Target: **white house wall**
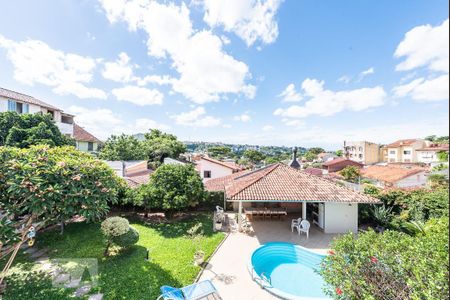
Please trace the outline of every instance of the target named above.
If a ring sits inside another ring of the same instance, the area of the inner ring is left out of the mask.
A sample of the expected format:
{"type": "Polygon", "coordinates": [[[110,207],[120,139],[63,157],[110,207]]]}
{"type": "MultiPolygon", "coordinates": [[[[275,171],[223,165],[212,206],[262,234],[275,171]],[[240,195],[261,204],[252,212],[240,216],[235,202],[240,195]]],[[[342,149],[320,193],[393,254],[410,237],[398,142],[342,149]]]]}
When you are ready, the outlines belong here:
{"type": "Polygon", "coordinates": [[[327,202],[325,204],[325,220],[324,233],[345,233],[350,232],[357,233],[358,229],[358,204],[337,203],[327,202]]]}
{"type": "Polygon", "coordinates": [[[395,186],[400,188],[415,187],[421,186],[425,186],[427,182],[427,177],[424,171],[410,176],[396,182],[395,186]]]}
{"type": "Polygon", "coordinates": [[[204,182],[208,180],[225,176],[233,174],[233,172],[230,168],[222,166],[218,164],[214,163],[204,160],[200,160],[200,175],[204,182]],[[204,178],[204,171],[211,171],[211,178],[204,178]]]}

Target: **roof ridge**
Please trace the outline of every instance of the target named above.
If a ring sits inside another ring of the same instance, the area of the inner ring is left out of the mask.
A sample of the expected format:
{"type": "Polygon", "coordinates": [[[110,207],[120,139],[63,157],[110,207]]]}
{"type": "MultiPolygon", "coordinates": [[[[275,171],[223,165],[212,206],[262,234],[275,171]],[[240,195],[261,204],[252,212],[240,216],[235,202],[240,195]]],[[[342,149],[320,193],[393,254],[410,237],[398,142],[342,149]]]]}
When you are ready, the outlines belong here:
{"type": "MultiPolygon", "coordinates": [[[[263,174],[254,180],[252,180],[240,190],[230,195],[230,197],[233,197],[240,193],[244,191],[252,185],[259,181],[266,176],[272,172],[276,169],[282,164],[280,163],[275,163],[277,164],[272,164],[273,168],[268,171],[268,172],[263,174]]],[[[253,173],[247,173],[249,174],[244,174],[241,178],[244,176],[253,173]]],[[[265,167],[264,169],[256,170],[258,171],[265,170],[265,167]]],[[[269,167],[270,166],[266,167],[269,168],[269,167]]],[[[237,179],[236,177],[235,179],[237,179]]]]}
{"type": "Polygon", "coordinates": [[[236,168],[226,164],[226,163],[216,159],[208,157],[209,156],[205,156],[201,158],[217,164],[224,166],[233,170],[237,170],[240,168],[236,168]]]}

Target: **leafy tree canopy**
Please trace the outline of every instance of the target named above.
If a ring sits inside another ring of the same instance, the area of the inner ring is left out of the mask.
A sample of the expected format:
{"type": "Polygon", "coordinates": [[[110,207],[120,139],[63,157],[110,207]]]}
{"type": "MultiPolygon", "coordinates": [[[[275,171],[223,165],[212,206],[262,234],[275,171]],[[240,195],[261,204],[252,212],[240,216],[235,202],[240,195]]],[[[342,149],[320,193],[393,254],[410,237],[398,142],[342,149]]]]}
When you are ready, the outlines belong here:
{"type": "Polygon", "coordinates": [[[232,154],[231,152],[231,148],[226,146],[215,146],[208,148],[207,153],[208,151],[208,155],[214,158],[222,158],[230,156],[232,154]]]}
{"type": "Polygon", "coordinates": [[[61,133],[49,114],[19,114],[16,112],[2,112],[0,115],[0,146],[11,146],[21,148],[26,148],[35,145],[44,144],[50,146],[59,146],[70,145],[74,146],[75,142],[61,133]]]}
{"type": "Polygon", "coordinates": [[[316,155],[321,153],[326,152],[323,148],[317,147],[311,147],[313,148],[309,148],[308,151],[309,152],[310,152],[316,155]]]}
{"type": "Polygon", "coordinates": [[[131,160],[146,160],[146,155],[142,142],[138,141],[134,136],[128,135],[123,134],[118,136],[113,135],[106,141],[99,154],[99,158],[113,161],[118,160],[122,160],[126,161],[131,160]]]}
{"type": "Polygon", "coordinates": [[[165,157],[169,157],[178,158],[180,154],[186,152],[186,147],[183,143],[179,141],[175,135],[165,133],[159,130],[153,129],[149,131],[151,132],[145,134],[145,140],[143,141],[143,145],[145,153],[148,159],[153,162],[162,163],[165,157]]]}
{"type": "Polygon", "coordinates": [[[343,155],[343,151],[341,150],[337,150],[336,152],[335,150],[335,155],[339,156],[337,157],[342,157],[343,155]]]}
{"type": "Polygon", "coordinates": [[[356,182],[360,176],[360,171],[358,167],[354,166],[347,166],[339,172],[344,178],[346,180],[352,182],[356,182]]]}
{"type": "Polygon", "coordinates": [[[249,161],[254,164],[257,164],[261,162],[265,159],[265,155],[259,151],[250,149],[248,150],[247,150],[243,153],[243,157],[249,161]]]}
{"type": "Polygon", "coordinates": [[[307,159],[305,160],[310,162],[314,161],[317,157],[317,154],[314,153],[310,151],[309,151],[305,153],[304,158],[307,159]]]}

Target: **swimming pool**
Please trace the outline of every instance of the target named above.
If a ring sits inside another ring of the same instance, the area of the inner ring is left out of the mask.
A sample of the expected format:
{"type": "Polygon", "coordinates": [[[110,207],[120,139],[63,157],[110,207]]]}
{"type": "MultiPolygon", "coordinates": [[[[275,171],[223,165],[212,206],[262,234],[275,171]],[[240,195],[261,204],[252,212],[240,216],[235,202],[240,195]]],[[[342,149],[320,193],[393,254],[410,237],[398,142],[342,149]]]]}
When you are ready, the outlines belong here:
{"type": "Polygon", "coordinates": [[[270,292],[284,299],[329,299],[322,290],[324,283],[323,278],[314,270],[318,270],[322,261],[325,256],[312,252],[305,248],[294,244],[282,242],[272,242],[259,247],[252,255],[249,268],[253,279],[270,292]]]}

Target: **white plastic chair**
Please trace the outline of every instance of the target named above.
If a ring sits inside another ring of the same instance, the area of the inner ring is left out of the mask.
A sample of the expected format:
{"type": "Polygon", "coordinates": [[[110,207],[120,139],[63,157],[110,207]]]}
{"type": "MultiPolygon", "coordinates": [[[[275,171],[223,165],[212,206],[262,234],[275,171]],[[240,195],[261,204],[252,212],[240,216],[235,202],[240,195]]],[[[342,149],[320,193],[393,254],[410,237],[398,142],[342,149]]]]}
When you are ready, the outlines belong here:
{"type": "Polygon", "coordinates": [[[291,224],[291,231],[293,232],[295,227],[296,229],[297,227],[297,231],[300,224],[300,222],[303,220],[300,218],[297,219],[292,219],[291,224]]]}
{"type": "Polygon", "coordinates": [[[224,213],[224,209],[222,207],[218,206],[216,206],[216,213],[217,217],[220,221],[224,221],[225,217],[224,213]]]}
{"type": "Polygon", "coordinates": [[[305,232],[307,236],[308,239],[309,237],[309,232],[310,226],[310,222],[306,220],[302,220],[300,224],[301,225],[297,227],[298,232],[299,236],[301,232],[305,232]]]}

